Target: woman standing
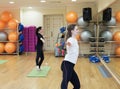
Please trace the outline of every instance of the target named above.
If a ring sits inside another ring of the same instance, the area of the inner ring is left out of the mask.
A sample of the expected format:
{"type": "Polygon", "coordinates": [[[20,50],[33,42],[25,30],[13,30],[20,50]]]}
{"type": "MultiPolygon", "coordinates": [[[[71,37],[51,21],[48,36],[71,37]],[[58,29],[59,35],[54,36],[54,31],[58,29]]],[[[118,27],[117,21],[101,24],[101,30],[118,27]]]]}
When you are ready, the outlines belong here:
{"type": "Polygon", "coordinates": [[[78,31],[78,26],[74,24],[72,24],[68,26],[67,31],[68,31],[67,34],[67,39],[66,46],[67,54],[66,54],[64,59],[61,65],[61,69],[63,73],[63,78],[61,84],[61,89],[67,89],[69,81],[70,82],[71,82],[74,88],[72,89],[80,89],[80,82],[78,77],[74,69],[74,67],[77,61],[79,53],[79,47],[78,42],[76,38],[77,33],[78,35],[79,29],[78,31]]]}
{"type": "Polygon", "coordinates": [[[43,63],[44,57],[43,49],[43,45],[45,41],[43,35],[42,36],[43,32],[43,31],[42,27],[38,27],[36,30],[37,41],[36,50],[36,66],[37,70],[40,70],[41,64],[43,63]]]}

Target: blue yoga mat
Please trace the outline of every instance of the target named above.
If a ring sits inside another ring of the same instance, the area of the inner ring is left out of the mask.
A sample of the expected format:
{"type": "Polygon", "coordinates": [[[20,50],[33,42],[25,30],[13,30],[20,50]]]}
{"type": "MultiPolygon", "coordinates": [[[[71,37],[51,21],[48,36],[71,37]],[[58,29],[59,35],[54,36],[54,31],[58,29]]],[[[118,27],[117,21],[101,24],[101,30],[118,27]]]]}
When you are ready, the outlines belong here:
{"type": "Polygon", "coordinates": [[[112,77],[108,70],[102,65],[98,66],[97,66],[100,72],[103,76],[103,77],[108,78],[112,77]]]}

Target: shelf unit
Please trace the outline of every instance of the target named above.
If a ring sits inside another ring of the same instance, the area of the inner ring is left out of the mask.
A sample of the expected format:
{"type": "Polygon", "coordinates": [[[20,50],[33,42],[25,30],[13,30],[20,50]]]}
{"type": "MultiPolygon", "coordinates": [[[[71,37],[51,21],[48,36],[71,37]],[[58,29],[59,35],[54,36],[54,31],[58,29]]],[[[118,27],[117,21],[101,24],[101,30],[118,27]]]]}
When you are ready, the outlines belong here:
{"type": "MultiPolygon", "coordinates": [[[[3,53],[0,53],[0,55],[12,55],[15,54],[15,55],[19,55],[19,40],[16,41],[10,41],[7,39],[7,41],[0,41],[0,43],[5,43],[6,44],[6,43],[15,43],[16,46],[16,51],[12,53],[8,53],[4,51],[3,53]]],[[[9,35],[9,33],[14,31],[15,32],[18,34],[18,37],[19,37],[18,27],[17,27],[16,31],[13,30],[13,31],[11,29],[5,28],[4,31],[1,31],[1,32],[4,32],[7,33],[7,36],[9,35]]],[[[8,37],[7,37],[8,38],[8,37]]],[[[18,39],[19,39],[19,38],[18,39]]]]}
{"type": "Polygon", "coordinates": [[[98,42],[96,37],[93,37],[89,39],[91,39],[93,38],[94,40],[92,40],[89,42],[90,46],[90,55],[96,55],[98,53],[100,55],[106,54],[105,53],[105,48],[104,47],[105,43],[106,42],[102,41],[100,43],[99,38],[102,38],[100,37],[98,38],[98,42]]]}
{"type": "MultiPolygon", "coordinates": [[[[115,52],[115,48],[119,46],[120,48],[120,44],[116,44],[119,43],[117,41],[113,41],[113,39],[110,41],[105,41],[105,47],[104,47],[106,51],[105,53],[109,56],[114,57],[120,57],[120,55],[116,55],[115,52]]],[[[110,32],[111,30],[112,34],[113,36],[116,31],[120,31],[120,24],[118,24],[114,26],[110,26],[100,25],[101,28],[107,28],[110,32]]]]}

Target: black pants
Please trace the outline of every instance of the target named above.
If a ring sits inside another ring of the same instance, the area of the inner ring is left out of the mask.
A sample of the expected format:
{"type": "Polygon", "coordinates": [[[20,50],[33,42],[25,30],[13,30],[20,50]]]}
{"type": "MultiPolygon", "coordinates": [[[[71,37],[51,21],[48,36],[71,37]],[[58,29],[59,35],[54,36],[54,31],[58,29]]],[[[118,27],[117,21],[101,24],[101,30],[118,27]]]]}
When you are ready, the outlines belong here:
{"type": "Polygon", "coordinates": [[[43,64],[44,56],[43,50],[37,50],[36,59],[36,66],[39,66],[40,69],[42,62],[43,64]]]}
{"type": "Polygon", "coordinates": [[[63,61],[61,67],[61,69],[63,73],[63,79],[61,83],[61,89],[67,89],[68,85],[69,80],[72,84],[74,88],[72,89],[80,89],[80,82],[76,73],[74,69],[74,64],[67,61],[63,61]]]}

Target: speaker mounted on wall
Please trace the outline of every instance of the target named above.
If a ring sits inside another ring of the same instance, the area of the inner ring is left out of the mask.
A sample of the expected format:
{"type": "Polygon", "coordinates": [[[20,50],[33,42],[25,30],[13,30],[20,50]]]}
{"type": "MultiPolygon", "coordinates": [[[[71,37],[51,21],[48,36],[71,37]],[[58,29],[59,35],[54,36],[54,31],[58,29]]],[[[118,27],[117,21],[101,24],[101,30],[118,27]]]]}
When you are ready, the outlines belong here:
{"type": "Polygon", "coordinates": [[[108,8],[104,10],[103,13],[103,21],[107,22],[111,20],[112,14],[112,9],[110,8],[108,8]]]}
{"type": "Polygon", "coordinates": [[[88,21],[92,20],[92,13],[91,8],[87,7],[89,8],[83,8],[83,19],[84,21],[88,21]]]}

